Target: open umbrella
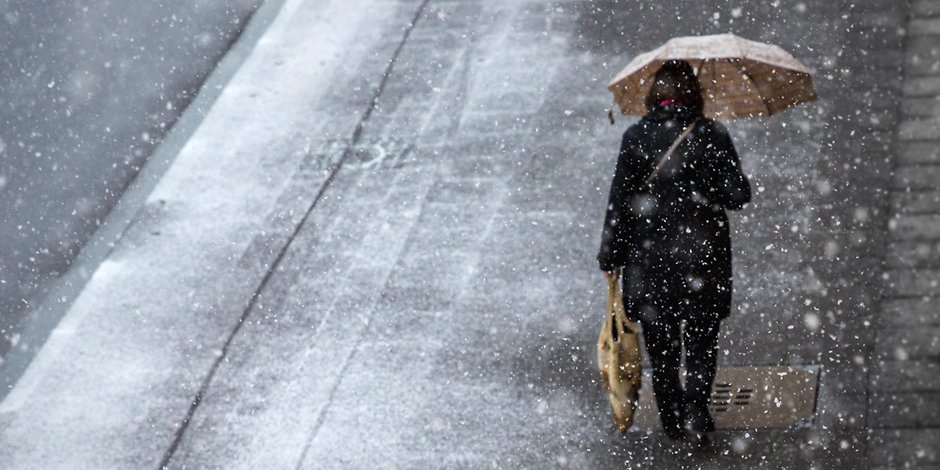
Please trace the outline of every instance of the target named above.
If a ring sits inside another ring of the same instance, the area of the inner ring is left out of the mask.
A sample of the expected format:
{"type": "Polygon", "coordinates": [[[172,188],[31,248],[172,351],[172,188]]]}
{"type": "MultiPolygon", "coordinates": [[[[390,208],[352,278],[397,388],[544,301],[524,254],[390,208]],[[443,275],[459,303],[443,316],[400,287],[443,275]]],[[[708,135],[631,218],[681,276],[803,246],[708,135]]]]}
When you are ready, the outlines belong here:
{"type": "Polygon", "coordinates": [[[809,70],[791,55],[778,46],[747,40],[731,34],[679,37],[670,40],[660,47],[635,57],[607,86],[623,114],[643,115],[647,112],[645,100],[656,72],[666,61],[676,59],[686,60],[696,69],[705,100],[704,115],[714,118],[736,118],[771,115],[792,106],[817,99],[809,70]]]}

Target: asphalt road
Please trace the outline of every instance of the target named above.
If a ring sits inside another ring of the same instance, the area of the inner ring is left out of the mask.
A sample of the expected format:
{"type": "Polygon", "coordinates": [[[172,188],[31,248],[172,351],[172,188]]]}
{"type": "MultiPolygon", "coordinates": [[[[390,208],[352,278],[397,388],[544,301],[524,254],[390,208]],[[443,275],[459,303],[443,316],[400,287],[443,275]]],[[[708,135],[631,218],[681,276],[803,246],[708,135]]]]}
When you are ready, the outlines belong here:
{"type": "Polygon", "coordinates": [[[637,467],[772,468],[864,467],[868,457],[868,363],[874,343],[870,326],[879,296],[891,146],[896,117],[903,10],[888,1],[733,4],[715,1],[624,2],[575,0],[554,2],[358,1],[354,7],[296,0],[285,3],[284,12],[165,179],[29,371],[0,407],[1,442],[46,432],[64,453],[40,442],[0,450],[0,461],[108,465],[165,463],[174,468],[232,467],[325,468],[637,467]],[[612,432],[592,357],[607,293],[594,259],[619,136],[631,119],[608,124],[606,83],[631,57],[676,35],[728,32],[783,45],[814,71],[821,101],[771,118],[728,123],[755,191],[754,203],[731,218],[735,261],[735,308],[721,339],[720,365],[815,365],[823,369],[814,421],[790,430],[719,431],[713,450],[689,457],[651,429],[620,436],[612,432]],[[92,385],[71,400],[109,404],[107,419],[61,404],[82,385],[92,385]],[[301,77],[299,87],[283,87],[290,73],[301,77]],[[75,422],[84,423],[85,438],[72,437],[75,422]]]}
{"type": "Polygon", "coordinates": [[[0,1],[0,46],[4,52],[0,58],[0,232],[0,357],[19,339],[23,317],[38,305],[50,283],[64,272],[188,104],[261,0],[126,2],[78,2],[61,0],[46,2],[5,0],[0,1]]]}

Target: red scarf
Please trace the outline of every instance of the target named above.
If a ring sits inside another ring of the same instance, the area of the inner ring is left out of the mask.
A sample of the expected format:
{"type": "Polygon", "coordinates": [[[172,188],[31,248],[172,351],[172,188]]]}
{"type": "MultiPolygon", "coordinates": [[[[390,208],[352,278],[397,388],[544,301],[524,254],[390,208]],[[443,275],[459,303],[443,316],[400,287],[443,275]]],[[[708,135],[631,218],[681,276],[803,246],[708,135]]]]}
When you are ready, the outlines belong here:
{"type": "Polygon", "coordinates": [[[682,100],[672,98],[669,98],[662,100],[659,104],[660,107],[663,107],[676,104],[684,104],[684,101],[682,100]]]}

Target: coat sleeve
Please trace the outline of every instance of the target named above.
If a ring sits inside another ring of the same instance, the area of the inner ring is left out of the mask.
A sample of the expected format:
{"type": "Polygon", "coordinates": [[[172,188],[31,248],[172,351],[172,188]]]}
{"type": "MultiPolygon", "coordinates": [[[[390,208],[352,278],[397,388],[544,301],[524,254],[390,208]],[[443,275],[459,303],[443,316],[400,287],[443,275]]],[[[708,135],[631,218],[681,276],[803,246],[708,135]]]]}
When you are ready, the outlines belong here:
{"type": "Polygon", "coordinates": [[[741,167],[738,155],[728,132],[720,123],[713,122],[709,153],[706,166],[708,174],[705,191],[708,199],[729,210],[738,210],[751,201],[751,191],[750,184],[741,167]]]}
{"type": "Polygon", "coordinates": [[[624,134],[617,160],[616,168],[610,189],[605,219],[602,232],[600,249],[597,258],[601,270],[612,271],[623,265],[623,231],[628,221],[625,219],[630,215],[624,211],[625,203],[630,193],[630,173],[627,160],[629,156],[631,141],[629,132],[624,134]]]}

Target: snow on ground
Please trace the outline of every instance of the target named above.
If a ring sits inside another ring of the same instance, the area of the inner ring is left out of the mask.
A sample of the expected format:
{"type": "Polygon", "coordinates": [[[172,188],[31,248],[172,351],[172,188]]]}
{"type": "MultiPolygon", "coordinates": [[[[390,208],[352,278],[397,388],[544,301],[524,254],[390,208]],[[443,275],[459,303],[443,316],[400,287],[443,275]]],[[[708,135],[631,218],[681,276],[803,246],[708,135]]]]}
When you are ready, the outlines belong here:
{"type": "MultiPolygon", "coordinates": [[[[268,260],[239,259],[254,239],[270,234],[267,216],[276,209],[277,197],[303,157],[305,139],[323,131],[324,118],[317,114],[333,80],[347,80],[344,69],[351,66],[374,77],[381,69],[368,63],[393,12],[379,2],[334,1],[298,9],[299,2],[288,2],[277,21],[236,76],[149,199],[138,220],[88,286],[2,407],[3,441],[0,460],[5,468],[27,467],[42,461],[45,468],[157,466],[207,367],[214,359],[227,330],[238,319],[268,260]],[[367,16],[358,13],[364,8],[373,12],[367,16]],[[39,431],[44,439],[29,438],[39,431]]],[[[334,116],[334,124],[352,128],[358,115],[334,116]]]]}
{"type": "MultiPolygon", "coordinates": [[[[691,463],[657,433],[641,429],[622,437],[612,431],[592,356],[607,291],[593,260],[619,135],[629,118],[607,125],[605,82],[632,56],[673,36],[661,20],[701,9],[701,2],[672,0],[644,5],[611,1],[520,2],[385,1],[323,2],[290,0],[163,180],[132,227],[0,409],[0,464],[97,467],[156,466],[167,453],[170,468],[463,468],[676,466],[691,463]],[[391,75],[360,133],[356,127],[392,58],[391,75]],[[204,383],[204,394],[178,441],[175,434],[204,383]],[[348,159],[328,186],[322,186],[339,154],[348,159]]],[[[877,90],[886,109],[893,103],[890,69],[840,76],[839,68],[856,66],[860,52],[845,51],[871,33],[854,28],[843,4],[818,1],[801,8],[708,6],[709,15],[683,14],[676,28],[684,33],[726,32],[787,44],[823,77],[817,85],[827,101],[773,118],[730,125],[755,189],[755,205],[732,217],[736,262],[736,309],[722,339],[722,365],[821,364],[824,373],[816,422],[798,429],[719,432],[713,452],[692,459],[702,468],[865,466],[865,366],[854,359],[872,348],[872,335],[864,328],[880,273],[875,258],[881,239],[883,161],[854,159],[879,153],[891,136],[854,119],[859,109],[873,113],[883,108],[855,101],[855,89],[877,90]],[[872,208],[870,219],[854,218],[859,207],[872,208]]],[[[864,54],[896,58],[899,45],[889,42],[864,54]]],[[[858,21],[880,17],[858,6],[858,21]]]]}

